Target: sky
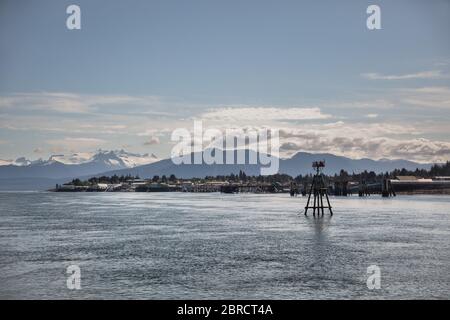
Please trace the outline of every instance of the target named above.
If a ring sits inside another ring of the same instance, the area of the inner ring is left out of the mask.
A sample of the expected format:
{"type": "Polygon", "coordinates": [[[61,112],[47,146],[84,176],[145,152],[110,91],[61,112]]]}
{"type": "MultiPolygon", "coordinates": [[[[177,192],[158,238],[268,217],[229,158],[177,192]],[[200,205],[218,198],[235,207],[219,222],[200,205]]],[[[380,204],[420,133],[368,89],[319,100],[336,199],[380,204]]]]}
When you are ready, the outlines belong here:
{"type": "Polygon", "coordinates": [[[162,158],[169,157],[174,142],[170,141],[171,132],[178,128],[193,129],[194,120],[202,120],[205,127],[224,129],[232,127],[253,128],[269,127],[280,129],[281,157],[288,157],[300,151],[327,152],[352,158],[395,159],[401,158],[422,162],[442,162],[450,159],[450,0],[421,1],[415,0],[379,1],[198,0],[185,1],[63,0],[0,0],[0,159],[13,159],[23,156],[33,159],[47,158],[51,155],[121,149],[141,153],[153,153],[162,158]],[[81,9],[81,30],[68,30],[66,7],[76,3],[81,9]],[[381,10],[381,30],[367,30],[367,6],[377,4],[381,10]]]}

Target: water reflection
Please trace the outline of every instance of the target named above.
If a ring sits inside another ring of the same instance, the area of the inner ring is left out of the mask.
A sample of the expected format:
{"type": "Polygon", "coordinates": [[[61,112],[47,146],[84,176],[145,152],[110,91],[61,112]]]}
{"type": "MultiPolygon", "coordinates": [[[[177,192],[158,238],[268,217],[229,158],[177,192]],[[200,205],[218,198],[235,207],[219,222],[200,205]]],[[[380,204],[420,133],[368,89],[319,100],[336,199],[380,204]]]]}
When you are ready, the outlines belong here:
{"type": "Polygon", "coordinates": [[[325,240],[327,236],[329,227],[331,226],[331,221],[332,217],[328,215],[324,215],[323,217],[311,217],[309,216],[305,217],[307,221],[310,228],[314,230],[314,233],[316,240],[321,241],[325,240]]]}

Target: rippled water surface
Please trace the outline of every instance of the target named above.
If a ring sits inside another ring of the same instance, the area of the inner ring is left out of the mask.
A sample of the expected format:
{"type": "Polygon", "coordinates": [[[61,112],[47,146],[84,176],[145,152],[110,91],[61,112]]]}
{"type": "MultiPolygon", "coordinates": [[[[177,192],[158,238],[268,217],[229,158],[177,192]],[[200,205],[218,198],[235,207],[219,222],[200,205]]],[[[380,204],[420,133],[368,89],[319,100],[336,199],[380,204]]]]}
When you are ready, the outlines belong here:
{"type": "Polygon", "coordinates": [[[348,299],[383,298],[450,298],[450,196],[402,196],[392,199],[383,199],[378,196],[362,199],[355,197],[331,199],[336,214],[331,218],[316,219],[298,214],[306,201],[305,197],[292,198],[285,194],[263,195],[247,194],[131,193],[0,193],[0,298],[51,299],[81,298],[122,299],[301,299],[334,298],[348,299]],[[68,290],[66,284],[66,267],[75,263],[81,267],[81,290],[68,290]],[[366,285],[367,269],[371,264],[381,267],[381,290],[369,290],[366,285]]]}

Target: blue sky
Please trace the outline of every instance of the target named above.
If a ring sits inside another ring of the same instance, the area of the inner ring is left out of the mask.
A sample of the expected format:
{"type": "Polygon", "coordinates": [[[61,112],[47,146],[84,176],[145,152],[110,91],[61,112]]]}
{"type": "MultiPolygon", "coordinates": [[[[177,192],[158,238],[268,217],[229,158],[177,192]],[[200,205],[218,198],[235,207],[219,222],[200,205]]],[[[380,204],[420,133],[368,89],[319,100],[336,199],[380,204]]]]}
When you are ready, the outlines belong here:
{"type": "Polygon", "coordinates": [[[200,1],[2,1],[0,8],[0,159],[11,159],[24,155],[31,158],[46,157],[55,153],[92,152],[98,149],[125,149],[136,152],[150,152],[166,158],[172,146],[169,141],[170,132],[177,127],[192,128],[194,119],[202,119],[212,126],[222,128],[231,126],[254,127],[266,125],[282,129],[282,154],[288,156],[298,151],[329,152],[353,157],[390,158],[405,158],[421,161],[444,161],[450,158],[450,131],[448,127],[450,106],[450,2],[445,0],[423,1],[236,1],[232,0],[200,1]],[[375,3],[381,7],[382,30],[369,31],[366,27],[366,7],[375,3]],[[66,6],[77,3],[81,8],[82,30],[67,30],[66,25],[66,6]],[[289,119],[283,118],[283,109],[289,109],[289,119]]]}

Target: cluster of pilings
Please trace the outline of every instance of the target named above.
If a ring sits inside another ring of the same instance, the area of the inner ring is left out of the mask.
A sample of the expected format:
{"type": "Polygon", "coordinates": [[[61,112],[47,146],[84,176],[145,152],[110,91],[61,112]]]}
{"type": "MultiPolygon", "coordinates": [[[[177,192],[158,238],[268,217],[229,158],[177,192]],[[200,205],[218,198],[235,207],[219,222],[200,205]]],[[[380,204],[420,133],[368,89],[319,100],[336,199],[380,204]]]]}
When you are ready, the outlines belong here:
{"type": "Polygon", "coordinates": [[[272,193],[283,192],[283,186],[275,183],[270,184],[264,183],[258,183],[254,184],[250,183],[246,184],[235,183],[233,184],[228,184],[220,185],[218,190],[222,193],[272,193]]]}
{"type": "Polygon", "coordinates": [[[345,180],[341,180],[339,181],[335,181],[334,184],[334,195],[337,196],[346,196],[349,194],[348,187],[349,181],[345,180]]]}
{"type": "Polygon", "coordinates": [[[396,196],[396,194],[392,186],[390,179],[385,178],[382,182],[382,189],[381,191],[382,197],[387,197],[396,196]]]}
{"type": "Polygon", "coordinates": [[[291,197],[296,196],[298,196],[300,193],[300,189],[297,183],[295,182],[291,182],[290,185],[290,195],[291,197]]]}
{"type": "Polygon", "coordinates": [[[370,191],[365,180],[364,180],[360,182],[358,189],[358,195],[361,197],[366,196],[370,196],[370,191]]]}

